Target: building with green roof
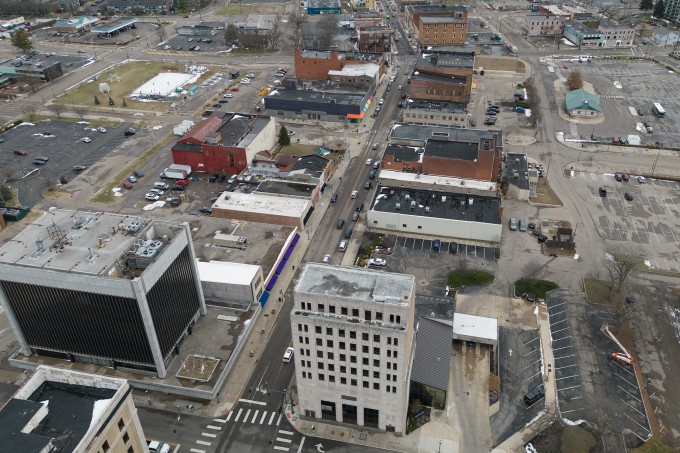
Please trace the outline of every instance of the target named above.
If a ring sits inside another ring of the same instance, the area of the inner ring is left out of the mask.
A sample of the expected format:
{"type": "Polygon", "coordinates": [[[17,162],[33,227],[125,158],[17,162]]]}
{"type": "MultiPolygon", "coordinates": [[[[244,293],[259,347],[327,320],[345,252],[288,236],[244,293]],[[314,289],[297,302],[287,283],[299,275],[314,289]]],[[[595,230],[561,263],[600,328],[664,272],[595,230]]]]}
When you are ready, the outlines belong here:
{"type": "Polygon", "coordinates": [[[588,92],[582,89],[578,89],[566,93],[566,108],[570,116],[581,116],[586,117],[599,115],[602,112],[599,101],[599,96],[588,92]]]}

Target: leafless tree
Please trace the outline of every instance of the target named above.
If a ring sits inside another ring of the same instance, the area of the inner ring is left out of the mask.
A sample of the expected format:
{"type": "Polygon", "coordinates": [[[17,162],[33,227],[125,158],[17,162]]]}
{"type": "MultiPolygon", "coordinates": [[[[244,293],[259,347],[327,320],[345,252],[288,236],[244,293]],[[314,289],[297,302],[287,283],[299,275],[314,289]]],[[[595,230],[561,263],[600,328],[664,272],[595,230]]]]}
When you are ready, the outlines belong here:
{"type": "Polygon", "coordinates": [[[539,272],[543,269],[543,265],[539,262],[537,260],[533,259],[526,264],[523,269],[523,274],[524,278],[529,279],[535,279],[539,278],[539,272]]]}
{"type": "Polygon", "coordinates": [[[456,264],[457,270],[461,272],[461,273],[465,273],[469,268],[469,262],[466,256],[464,255],[460,255],[458,260],[456,264]]]}
{"type": "Polygon", "coordinates": [[[570,72],[566,82],[568,89],[571,91],[579,89],[583,87],[583,82],[581,74],[579,70],[574,70],[570,72]]]}
{"type": "Polygon", "coordinates": [[[32,92],[34,93],[37,91],[37,87],[39,87],[42,83],[43,82],[36,77],[27,76],[23,76],[18,79],[18,83],[21,84],[26,84],[30,86],[32,92]]]}
{"type": "Polygon", "coordinates": [[[49,110],[54,113],[60,118],[61,117],[61,113],[65,110],[65,106],[63,104],[57,103],[53,103],[47,106],[48,110],[49,110]]]}
{"type": "Polygon", "coordinates": [[[272,48],[276,48],[275,47],[281,36],[280,23],[279,18],[278,13],[276,17],[271,24],[269,31],[269,42],[272,48]]]}
{"type": "Polygon", "coordinates": [[[329,49],[338,33],[338,17],[334,14],[327,14],[322,17],[317,24],[316,31],[319,42],[319,46],[323,49],[329,49]]]}
{"type": "Polygon", "coordinates": [[[74,104],[73,108],[74,114],[75,112],[82,121],[84,118],[84,117],[88,110],[86,107],[82,106],[75,106],[74,104]]]}
{"type": "Polygon", "coordinates": [[[630,247],[618,246],[610,246],[605,249],[606,254],[602,261],[603,267],[609,276],[612,283],[611,289],[620,290],[630,273],[638,266],[642,264],[643,256],[639,250],[630,247]]]}
{"type": "Polygon", "coordinates": [[[31,105],[29,106],[22,106],[22,110],[26,117],[30,122],[34,121],[38,111],[38,107],[31,105]]]}

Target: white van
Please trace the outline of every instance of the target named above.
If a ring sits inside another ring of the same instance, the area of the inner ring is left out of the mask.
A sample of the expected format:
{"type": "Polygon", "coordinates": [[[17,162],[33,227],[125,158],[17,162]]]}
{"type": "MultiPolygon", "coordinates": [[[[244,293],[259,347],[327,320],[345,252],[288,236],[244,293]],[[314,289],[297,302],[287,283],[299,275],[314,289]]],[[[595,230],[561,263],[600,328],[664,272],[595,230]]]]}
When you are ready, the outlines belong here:
{"type": "Polygon", "coordinates": [[[342,240],[339,245],[338,249],[343,252],[346,251],[347,246],[348,242],[347,240],[342,240]]]}
{"type": "Polygon", "coordinates": [[[158,189],[167,190],[171,187],[167,184],[162,182],[154,182],[154,188],[158,189]]]}

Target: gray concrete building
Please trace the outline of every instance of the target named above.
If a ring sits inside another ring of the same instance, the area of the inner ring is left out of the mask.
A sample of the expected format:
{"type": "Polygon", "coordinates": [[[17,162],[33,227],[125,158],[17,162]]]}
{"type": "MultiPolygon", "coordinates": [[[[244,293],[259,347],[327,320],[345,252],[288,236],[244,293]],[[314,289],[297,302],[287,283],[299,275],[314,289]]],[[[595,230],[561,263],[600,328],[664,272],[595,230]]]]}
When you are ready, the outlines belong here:
{"type": "Polygon", "coordinates": [[[291,313],[291,322],[300,414],[309,419],[322,419],[326,422],[356,425],[377,430],[394,432],[398,435],[405,434],[414,337],[415,281],[414,276],[311,263],[306,265],[295,288],[295,305],[291,313]]]}
{"type": "Polygon", "coordinates": [[[411,124],[417,124],[439,126],[464,127],[468,124],[468,113],[465,104],[445,101],[436,101],[425,99],[407,99],[404,103],[404,108],[398,111],[401,116],[400,121],[411,124]]]}
{"type": "Polygon", "coordinates": [[[22,353],[27,356],[35,355],[153,373],[162,378],[166,377],[168,366],[197,321],[206,310],[188,224],[157,221],[132,216],[107,213],[52,209],[0,248],[0,301],[15,334],[22,353]]]}

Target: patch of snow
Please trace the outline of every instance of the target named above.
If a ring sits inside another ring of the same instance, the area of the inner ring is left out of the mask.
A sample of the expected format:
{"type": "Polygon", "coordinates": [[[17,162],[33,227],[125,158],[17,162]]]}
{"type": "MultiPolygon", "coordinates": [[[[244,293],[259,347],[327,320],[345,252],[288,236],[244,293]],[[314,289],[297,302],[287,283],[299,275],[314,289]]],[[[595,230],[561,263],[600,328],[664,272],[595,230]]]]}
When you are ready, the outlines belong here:
{"type": "Polygon", "coordinates": [[[583,420],[572,421],[563,417],[562,420],[565,424],[572,426],[578,426],[582,424],[587,423],[583,420]]]}
{"type": "Polygon", "coordinates": [[[34,123],[24,122],[20,124],[15,127],[26,126],[35,126],[35,124],[34,123]]]}

